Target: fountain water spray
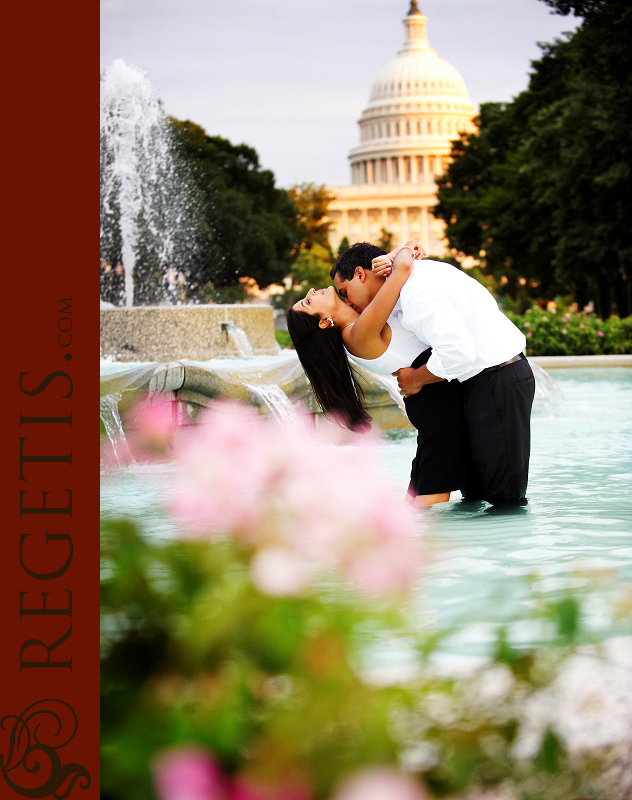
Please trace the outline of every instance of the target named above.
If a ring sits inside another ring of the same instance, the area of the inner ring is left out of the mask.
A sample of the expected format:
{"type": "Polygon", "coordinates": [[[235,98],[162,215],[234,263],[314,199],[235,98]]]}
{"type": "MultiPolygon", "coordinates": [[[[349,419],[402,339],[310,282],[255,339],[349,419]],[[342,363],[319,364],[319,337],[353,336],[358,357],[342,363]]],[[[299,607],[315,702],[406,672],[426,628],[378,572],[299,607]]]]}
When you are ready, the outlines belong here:
{"type": "Polygon", "coordinates": [[[111,266],[122,263],[124,271],[124,300],[127,307],[140,303],[174,301],[176,292],[184,283],[184,266],[194,247],[195,237],[193,190],[184,167],[174,155],[172,136],[164,113],[145,73],[121,60],[117,60],[104,71],[101,83],[101,231],[102,255],[110,253],[111,266]]]}

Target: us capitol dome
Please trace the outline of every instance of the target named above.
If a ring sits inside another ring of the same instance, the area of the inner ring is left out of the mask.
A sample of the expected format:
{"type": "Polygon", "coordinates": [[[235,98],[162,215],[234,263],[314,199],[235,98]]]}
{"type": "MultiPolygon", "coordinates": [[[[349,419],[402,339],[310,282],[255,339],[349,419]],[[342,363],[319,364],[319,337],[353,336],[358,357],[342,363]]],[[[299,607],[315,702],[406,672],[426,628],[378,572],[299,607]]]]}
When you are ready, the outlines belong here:
{"type": "Polygon", "coordinates": [[[373,84],[368,103],[359,120],[360,144],[350,151],[351,186],[327,187],[335,196],[329,207],[329,217],[332,222],[331,244],[336,251],[345,235],[351,243],[362,240],[377,242],[382,228],[392,233],[396,245],[411,237],[419,240],[429,254],[440,255],[447,251],[443,239],[444,223],[432,217],[431,210],[436,203],[436,176],[442,174],[449,160],[451,142],[461,132],[476,131],[472,119],[478,111],[470,100],[465,83],[456,69],[437,55],[429,45],[426,33],[427,19],[417,7],[417,0],[413,0],[404,21],[405,41],[397,56],[380,71],[373,84]]]}

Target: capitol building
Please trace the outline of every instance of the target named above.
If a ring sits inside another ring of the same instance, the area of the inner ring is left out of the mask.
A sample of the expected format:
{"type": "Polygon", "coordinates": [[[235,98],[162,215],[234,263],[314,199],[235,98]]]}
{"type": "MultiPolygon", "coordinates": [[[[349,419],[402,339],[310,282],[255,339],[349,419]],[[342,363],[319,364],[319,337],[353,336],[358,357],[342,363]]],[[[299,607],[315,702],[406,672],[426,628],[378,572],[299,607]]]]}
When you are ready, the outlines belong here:
{"type": "Polygon", "coordinates": [[[416,0],[412,0],[408,13],[404,20],[405,38],[402,50],[378,74],[371,89],[368,103],[359,120],[360,144],[350,151],[351,186],[326,187],[336,197],[329,205],[328,217],[332,223],[330,239],[335,252],[344,237],[351,241],[379,241],[382,228],[393,234],[395,243],[402,243],[410,238],[418,239],[429,254],[442,255],[447,251],[443,239],[444,223],[432,216],[431,210],[436,203],[435,177],[443,173],[449,160],[451,142],[461,131],[470,132],[476,130],[472,120],[478,111],[470,100],[465,83],[456,69],[438,56],[430,46],[426,34],[427,18],[419,11],[416,0]]]}

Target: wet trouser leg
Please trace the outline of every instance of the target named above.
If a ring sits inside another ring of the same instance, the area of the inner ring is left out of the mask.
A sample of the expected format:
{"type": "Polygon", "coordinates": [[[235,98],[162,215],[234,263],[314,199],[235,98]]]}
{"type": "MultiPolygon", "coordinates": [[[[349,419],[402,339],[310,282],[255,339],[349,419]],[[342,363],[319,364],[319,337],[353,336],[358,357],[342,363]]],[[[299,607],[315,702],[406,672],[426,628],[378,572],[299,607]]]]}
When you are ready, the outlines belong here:
{"type": "Polygon", "coordinates": [[[530,418],[535,388],[535,380],[529,362],[524,358],[490,371],[486,371],[462,383],[464,394],[464,410],[470,446],[471,473],[465,495],[466,499],[482,499],[494,503],[512,502],[517,503],[526,501],[530,447],[530,418]]]}

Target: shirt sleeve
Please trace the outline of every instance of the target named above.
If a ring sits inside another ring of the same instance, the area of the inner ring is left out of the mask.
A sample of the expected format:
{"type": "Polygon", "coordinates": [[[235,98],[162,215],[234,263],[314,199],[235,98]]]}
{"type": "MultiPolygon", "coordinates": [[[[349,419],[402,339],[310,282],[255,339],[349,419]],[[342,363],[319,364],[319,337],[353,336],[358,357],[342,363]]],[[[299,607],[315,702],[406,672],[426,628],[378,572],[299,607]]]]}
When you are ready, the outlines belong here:
{"type": "Polygon", "coordinates": [[[429,343],[432,348],[432,353],[426,365],[429,371],[438,377],[451,381],[470,371],[477,355],[475,346],[458,312],[445,294],[440,291],[422,291],[412,283],[407,291],[400,296],[402,312],[400,319],[402,326],[413,332],[421,340],[429,343]]]}

